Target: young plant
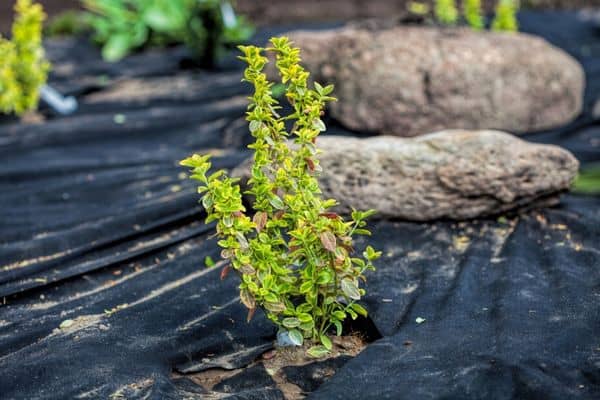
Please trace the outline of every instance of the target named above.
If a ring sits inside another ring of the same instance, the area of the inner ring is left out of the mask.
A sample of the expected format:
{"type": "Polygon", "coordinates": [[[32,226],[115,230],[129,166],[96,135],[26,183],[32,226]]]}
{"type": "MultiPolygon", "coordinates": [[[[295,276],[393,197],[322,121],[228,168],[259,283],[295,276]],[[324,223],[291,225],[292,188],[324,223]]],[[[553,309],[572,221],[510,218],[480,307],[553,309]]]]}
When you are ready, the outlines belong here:
{"type": "Polygon", "coordinates": [[[499,0],[495,12],[495,17],[492,23],[492,30],[499,31],[504,31],[513,32],[518,31],[518,23],[516,18],[516,14],[518,9],[518,5],[517,0],[499,0]]]}
{"type": "Polygon", "coordinates": [[[485,24],[483,15],[482,14],[482,9],[481,0],[463,0],[463,6],[464,16],[467,22],[471,28],[478,31],[483,29],[485,24]]]}
{"type": "Polygon", "coordinates": [[[322,199],[317,177],[320,171],[316,141],[319,133],[326,129],[322,119],[324,104],[335,99],[329,96],[334,86],[324,87],[315,82],[313,89],[309,85],[309,74],[300,64],[300,50],[291,45],[287,37],[271,38],[272,47],[265,49],[253,46],[239,46],[243,54],[240,58],[248,64],[243,79],[254,87],[246,118],[255,142],[248,146],[254,153],[248,192],[253,198],[254,217],[250,217],[242,202],[242,193],[236,179],[228,177],[223,170],[208,174],[211,164],[209,155],[195,155],[180,162],[191,169],[191,178],[199,182],[198,192],[203,194],[202,203],[207,213],[206,223],[216,221],[216,230],[222,257],[228,261],[222,276],[231,268],[241,275],[240,299],[248,309],[248,322],[258,306],[263,308],[268,318],[288,333],[291,340],[300,346],[305,339],[315,345],[307,351],[315,358],[326,353],[333,347],[327,332],[334,327],[338,336],[342,333],[342,323],[347,316],[354,319],[368,312],[357,302],[366,292],[360,285],[366,271],[375,269],[372,262],[381,255],[369,245],[361,256],[355,254],[353,235],[369,235],[365,221],[374,211],[354,211],[349,220],[329,210],[337,203],[334,199],[322,199]],[[273,53],[285,92],[293,111],[287,116],[280,116],[278,102],[272,95],[273,83],[268,81],[263,70],[268,61],[264,52],[273,53]]]}
{"type": "Polygon", "coordinates": [[[40,88],[46,81],[50,64],[45,60],[42,44],[42,26],[45,16],[41,5],[32,3],[31,0],[17,0],[15,7],[16,17],[12,27],[12,39],[10,40],[0,37],[0,110],[4,113],[13,113],[20,115],[28,111],[34,110],[38,105],[40,88]]]}
{"type": "Polygon", "coordinates": [[[430,13],[430,7],[428,4],[417,1],[412,1],[407,4],[407,8],[408,12],[414,15],[425,17],[430,13]]]}
{"type": "Polygon", "coordinates": [[[88,11],[86,19],[93,32],[93,39],[102,46],[103,58],[109,61],[117,61],[135,50],[148,46],[160,46],[183,43],[188,47],[196,58],[209,64],[218,56],[224,46],[241,43],[249,38],[254,31],[242,17],[232,18],[223,13],[222,0],[171,0],[167,1],[145,0],[82,0],[84,6],[88,11]]]}
{"type": "Polygon", "coordinates": [[[49,19],[44,31],[45,35],[50,37],[67,36],[75,36],[86,33],[90,28],[86,15],[84,12],[73,10],[66,10],[49,19]]]}
{"type": "Polygon", "coordinates": [[[439,22],[446,25],[455,25],[457,22],[459,14],[454,0],[435,0],[435,4],[434,11],[436,17],[439,22]]]}

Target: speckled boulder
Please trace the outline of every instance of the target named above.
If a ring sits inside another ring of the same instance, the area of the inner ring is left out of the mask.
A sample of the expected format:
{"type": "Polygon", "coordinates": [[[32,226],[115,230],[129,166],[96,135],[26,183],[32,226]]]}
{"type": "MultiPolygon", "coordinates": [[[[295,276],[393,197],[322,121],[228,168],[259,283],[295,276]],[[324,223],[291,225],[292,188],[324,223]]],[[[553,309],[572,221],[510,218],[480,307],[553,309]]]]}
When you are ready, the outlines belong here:
{"type": "MultiPolygon", "coordinates": [[[[359,209],[377,209],[379,216],[421,221],[445,218],[460,220],[495,214],[515,209],[557,204],[561,192],[568,190],[578,170],[578,162],[569,151],[555,146],[529,143],[509,134],[498,131],[473,131],[455,130],[434,133],[412,138],[382,136],[363,139],[339,136],[327,136],[319,138],[318,145],[324,152],[320,157],[323,173],[319,179],[324,196],[337,199],[340,203],[337,211],[346,212],[352,207],[359,209]]],[[[245,163],[232,173],[237,176],[248,178],[249,164],[245,163]]]]}
{"type": "Polygon", "coordinates": [[[295,31],[286,34],[302,49],[303,62],[319,82],[336,84],[335,96],[340,100],[330,106],[332,115],[344,125],[354,130],[401,136],[411,136],[443,129],[498,129],[517,133],[543,130],[566,124],[581,113],[585,78],[582,68],[572,57],[540,38],[526,34],[483,32],[475,32],[469,29],[444,29],[420,26],[399,26],[382,29],[369,29],[359,26],[348,26],[337,29],[322,31],[295,31]]]}

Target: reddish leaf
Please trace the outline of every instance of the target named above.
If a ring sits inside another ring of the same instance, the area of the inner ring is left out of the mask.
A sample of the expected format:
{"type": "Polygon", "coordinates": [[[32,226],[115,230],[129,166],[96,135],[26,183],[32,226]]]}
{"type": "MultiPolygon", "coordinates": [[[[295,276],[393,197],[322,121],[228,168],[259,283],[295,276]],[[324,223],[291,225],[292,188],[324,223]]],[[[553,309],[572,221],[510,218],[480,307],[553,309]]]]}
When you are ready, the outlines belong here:
{"type": "Polygon", "coordinates": [[[255,313],[256,309],[257,308],[250,308],[247,315],[247,322],[249,323],[252,319],[255,313]]]}
{"type": "Polygon", "coordinates": [[[259,211],[254,215],[253,220],[256,226],[256,230],[260,233],[264,227],[266,225],[268,216],[265,212],[259,211]]]}
{"type": "Polygon", "coordinates": [[[239,271],[243,274],[251,275],[257,272],[256,271],[251,265],[242,265],[239,269],[239,271]]]}
{"type": "Polygon", "coordinates": [[[307,164],[310,171],[314,171],[315,169],[315,164],[313,160],[309,158],[305,158],[304,160],[307,164]]]}
{"type": "Polygon", "coordinates": [[[344,243],[340,245],[349,253],[353,253],[354,252],[354,248],[351,246],[347,244],[344,243]]]}
{"type": "Polygon", "coordinates": [[[325,231],[320,234],[320,239],[322,244],[325,249],[331,252],[335,252],[336,246],[336,240],[335,236],[332,232],[328,231],[325,231]]]}
{"type": "Polygon", "coordinates": [[[227,266],[224,266],[222,270],[221,269],[220,279],[223,280],[225,279],[228,274],[230,270],[230,266],[229,265],[225,265],[227,266]]]}
{"type": "Polygon", "coordinates": [[[254,296],[246,289],[244,289],[240,291],[240,296],[241,302],[249,309],[251,309],[255,308],[256,304],[254,296]]]}
{"type": "Polygon", "coordinates": [[[337,213],[331,212],[324,212],[319,214],[319,215],[325,217],[329,219],[335,219],[339,218],[339,215],[337,213]]]}
{"type": "Polygon", "coordinates": [[[281,219],[284,215],[286,213],[282,210],[280,210],[276,212],[273,216],[274,219],[277,220],[281,219]]]}
{"type": "Polygon", "coordinates": [[[244,214],[240,211],[236,211],[232,214],[237,218],[239,218],[243,216],[244,214]]]}

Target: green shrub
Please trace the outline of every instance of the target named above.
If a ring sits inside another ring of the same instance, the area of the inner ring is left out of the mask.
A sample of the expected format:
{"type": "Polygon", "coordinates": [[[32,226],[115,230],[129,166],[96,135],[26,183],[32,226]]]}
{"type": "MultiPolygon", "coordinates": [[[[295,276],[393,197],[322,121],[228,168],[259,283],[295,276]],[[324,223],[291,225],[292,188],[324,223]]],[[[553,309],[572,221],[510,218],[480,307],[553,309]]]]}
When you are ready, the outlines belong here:
{"type": "Polygon", "coordinates": [[[589,194],[600,195],[600,164],[593,164],[585,168],[580,171],[573,185],[573,191],[576,193],[589,194]]]}
{"type": "Polygon", "coordinates": [[[365,219],[373,214],[373,210],[364,212],[353,211],[350,221],[328,210],[337,203],[332,199],[322,200],[317,177],[320,169],[316,139],[325,126],[321,118],[325,103],[335,99],[329,96],[334,86],[323,87],[316,82],[313,89],[308,86],[309,73],[300,65],[299,49],[292,47],[286,37],[271,39],[272,48],[265,49],[252,46],[241,46],[242,58],[248,65],[243,78],[254,86],[246,118],[255,142],[249,146],[254,152],[248,193],[254,198],[254,217],[249,216],[242,202],[242,195],[236,179],[228,177],[223,170],[207,175],[211,165],[209,155],[195,155],[182,161],[182,165],[191,168],[191,178],[200,182],[199,193],[203,193],[202,203],[207,212],[206,223],[215,221],[223,258],[241,275],[240,299],[249,310],[249,320],[257,307],[263,308],[268,318],[283,329],[288,330],[291,340],[300,345],[305,339],[317,345],[309,349],[308,354],[319,356],[331,349],[331,341],[327,335],[330,328],[335,328],[338,336],[342,331],[342,321],[348,316],[355,318],[368,312],[356,302],[366,293],[359,285],[366,270],[374,269],[372,262],[381,255],[369,246],[360,256],[354,255],[353,235],[368,235],[365,219]],[[280,117],[278,101],[272,97],[273,83],[268,81],[263,69],[268,61],[264,51],[274,53],[286,97],[293,109],[290,115],[280,117]],[[286,129],[286,122],[293,125],[289,133],[286,129]]]}
{"type": "Polygon", "coordinates": [[[465,18],[470,27],[475,30],[483,30],[485,21],[482,13],[482,9],[481,0],[463,0],[463,9],[465,18]]]}
{"type": "Polygon", "coordinates": [[[453,25],[457,22],[459,14],[454,0],[435,0],[434,12],[437,19],[440,23],[447,25],[453,25]]]}
{"type": "Polygon", "coordinates": [[[87,15],[83,12],[72,10],[67,10],[55,16],[50,19],[45,29],[45,34],[50,37],[61,36],[72,36],[82,34],[89,30],[90,26],[87,19],[87,15]]]}
{"type": "Polygon", "coordinates": [[[42,44],[42,26],[45,15],[41,5],[32,3],[31,0],[18,0],[15,5],[16,16],[12,28],[12,39],[10,40],[0,37],[0,110],[4,113],[13,113],[20,115],[28,111],[34,110],[38,106],[40,88],[47,80],[47,76],[50,65],[45,59],[42,44]]]}
{"type": "MultiPolygon", "coordinates": [[[[518,31],[518,25],[516,15],[518,8],[518,0],[498,0],[495,12],[495,17],[492,23],[492,29],[496,31],[518,31]]],[[[471,28],[475,30],[482,30],[485,26],[485,19],[482,10],[482,5],[481,0],[463,0],[462,6],[464,17],[471,28]]],[[[447,25],[456,25],[458,18],[458,12],[456,8],[454,0],[435,0],[434,9],[435,17],[439,23],[447,25]]]]}
{"type": "Polygon", "coordinates": [[[430,7],[428,4],[417,1],[412,1],[407,4],[407,10],[412,14],[421,16],[425,17],[426,16],[430,13],[430,7]]]}
{"type": "Polygon", "coordinates": [[[117,61],[133,51],[148,46],[162,46],[170,44],[185,43],[195,57],[209,63],[215,59],[226,45],[241,43],[251,36],[254,30],[239,16],[232,26],[225,26],[219,0],[81,0],[88,11],[87,18],[93,32],[93,39],[102,46],[103,57],[109,61],[117,61]]]}
{"type": "Polygon", "coordinates": [[[499,0],[499,1],[496,7],[494,19],[492,23],[492,29],[496,31],[507,31],[511,32],[518,31],[518,23],[516,17],[516,15],[518,8],[517,0],[499,0]]]}

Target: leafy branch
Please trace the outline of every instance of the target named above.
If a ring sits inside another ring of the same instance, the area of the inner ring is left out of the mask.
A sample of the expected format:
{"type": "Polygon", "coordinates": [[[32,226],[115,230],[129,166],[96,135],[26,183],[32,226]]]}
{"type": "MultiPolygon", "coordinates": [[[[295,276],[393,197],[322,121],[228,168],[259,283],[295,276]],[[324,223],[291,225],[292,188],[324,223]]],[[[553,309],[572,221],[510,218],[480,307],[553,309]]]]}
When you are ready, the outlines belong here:
{"type": "Polygon", "coordinates": [[[327,333],[334,327],[337,335],[342,334],[342,322],[349,316],[354,319],[368,313],[358,302],[366,292],[360,285],[366,271],[375,269],[372,262],[382,254],[369,246],[360,256],[355,254],[353,235],[369,235],[365,221],[374,211],[353,211],[350,221],[329,210],[337,203],[334,199],[322,199],[317,177],[321,169],[318,158],[317,136],[327,128],[321,119],[325,104],[336,99],[330,96],[334,86],[322,86],[317,83],[310,89],[308,82],[309,74],[300,64],[300,50],[292,46],[287,37],[271,38],[272,47],[265,49],[253,46],[239,46],[243,54],[240,58],[248,64],[243,79],[254,87],[246,118],[255,142],[249,146],[254,152],[248,193],[254,197],[253,209],[255,213],[251,218],[242,202],[242,195],[237,179],[229,177],[223,170],[210,174],[210,155],[195,155],[180,162],[191,169],[191,178],[199,182],[198,192],[203,194],[202,203],[207,212],[206,223],[215,221],[219,246],[223,249],[221,255],[241,277],[240,298],[249,311],[247,316],[250,321],[257,307],[263,308],[268,318],[282,329],[288,330],[290,339],[299,345],[308,340],[316,345],[307,350],[310,355],[317,357],[326,353],[333,347],[327,333]],[[286,116],[279,116],[280,104],[272,95],[273,83],[268,81],[263,70],[268,61],[265,52],[273,53],[285,92],[285,96],[292,107],[292,112],[286,116]],[[289,132],[286,127],[287,121],[294,126],[289,132]]]}
{"type": "Polygon", "coordinates": [[[4,113],[14,113],[19,115],[35,109],[38,105],[40,88],[46,83],[50,64],[45,58],[42,43],[42,26],[45,16],[41,5],[32,3],[31,0],[17,0],[14,8],[16,17],[12,27],[12,39],[8,40],[0,36],[0,110],[4,113]]]}

